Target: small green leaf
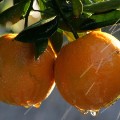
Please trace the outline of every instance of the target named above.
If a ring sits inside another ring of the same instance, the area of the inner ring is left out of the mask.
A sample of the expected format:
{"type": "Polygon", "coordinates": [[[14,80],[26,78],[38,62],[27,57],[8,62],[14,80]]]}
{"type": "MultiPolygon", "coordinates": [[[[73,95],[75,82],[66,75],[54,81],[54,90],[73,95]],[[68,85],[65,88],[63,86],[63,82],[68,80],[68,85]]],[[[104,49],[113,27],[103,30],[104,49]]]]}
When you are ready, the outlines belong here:
{"type": "Polygon", "coordinates": [[[0,14],[0,23],[1,25],[5,25],[8,21],[11,22],[12,22],[12,24],[16,23],[17,22],[25,16],[30,4],[30,0],[23,0],[23,1],[9,8],[1,13],[0,14]]]}
{"type": "Polygon", "coordinates": [[[63,31],[57,31],[50,37],[50,41],[52,45],[54,50],[55,50],[56,53],[60,53],[59,52],[62,46],[63,42],[63,31]]]}
{"type": "Polygon", "coordinates": [[[13,3],[14,5],[20,2],[22,0],[13,0],[13,3]]]}
{"type": "Polygon", "coordinates": [[[41,20],[41,21],[34,24],[26,28],[21,32],[17,35],[15,39],[22,42],[33,42],[40,41],[49,37],[57,30],[58,26],[58,18],[56,17],[52,17],[50,18],[45,20],[41,20]]]}
{"type": "Polygon", "coordinates": [[[81,1],[82,0],[71,0],[73,8],[73,13],[75,16],[75,17],[79,18],[83,11],[83,5],[81,1]]]}
{"type": "Polygon", "coordinates": [[[48,43],[48,39],[42,39],[44,40],[35,42],[35,59],[36,61],[43,52],[44,52],[47,47],[48,43]]]}

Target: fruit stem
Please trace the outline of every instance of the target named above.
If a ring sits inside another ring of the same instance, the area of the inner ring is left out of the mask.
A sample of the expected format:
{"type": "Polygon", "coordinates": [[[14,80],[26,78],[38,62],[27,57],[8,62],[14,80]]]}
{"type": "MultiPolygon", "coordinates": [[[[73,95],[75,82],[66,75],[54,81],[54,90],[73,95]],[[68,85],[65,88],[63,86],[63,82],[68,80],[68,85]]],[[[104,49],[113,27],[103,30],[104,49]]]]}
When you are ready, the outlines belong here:
{"type": "Polygon", "coordinates": [[[79,37],[76,31],[70,23],[66,17],[61,9],[57,0],[53,0],[54,3],[52,4],[55,4],[56,8],[55,8],[58,12],[64,21],[67,26],[69,27],[75,38],[76,39],[80,38],[79,37]]]}
{"type": "Polygon", "coordinates": [[[43,13],[48,14],[46,11],[38,10],[34,10],[36,9],[32,8],[32,11],[43,13]]]}
{"type": "Polygon", "coordinates": [[[34,0],[31,0],[30,6],[29,7],[25,16],[25,20],[24,27],[25,29],[28,25],[28,19],[30,12],[32,9],[33,4],[34,0]]]}

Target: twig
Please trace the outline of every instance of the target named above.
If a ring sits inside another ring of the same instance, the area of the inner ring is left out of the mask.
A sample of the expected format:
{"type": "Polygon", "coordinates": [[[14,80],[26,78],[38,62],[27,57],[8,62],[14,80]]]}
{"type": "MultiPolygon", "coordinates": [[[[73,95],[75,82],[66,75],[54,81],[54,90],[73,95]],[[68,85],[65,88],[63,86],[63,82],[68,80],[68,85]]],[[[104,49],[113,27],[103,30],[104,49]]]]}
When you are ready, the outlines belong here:
{"type": "Polygon", "coordinates": [[[33,5],[34,0],[31,0],[30,6],[29,7],[25,16],[25,22],[24,27],[25,29],[28,25],[28,18],[33,5]]]}
{"type": "Polygon", "coordinates": [[[33,8],[32,7],[32,11],[43,13],[47,13],[47,12],[40,10],[36,10],[33,8]]]}
{"type": "Polygon", "coordinates": [[[67,19],[64,14],[59,5],[58,1],[57,0],[53,0],[55,5],[56,5],[56,9],[64,21],[67,26],[69,27],[75,38],[76,39],[80,38],[79,37],[76,31],[67,19]]]}

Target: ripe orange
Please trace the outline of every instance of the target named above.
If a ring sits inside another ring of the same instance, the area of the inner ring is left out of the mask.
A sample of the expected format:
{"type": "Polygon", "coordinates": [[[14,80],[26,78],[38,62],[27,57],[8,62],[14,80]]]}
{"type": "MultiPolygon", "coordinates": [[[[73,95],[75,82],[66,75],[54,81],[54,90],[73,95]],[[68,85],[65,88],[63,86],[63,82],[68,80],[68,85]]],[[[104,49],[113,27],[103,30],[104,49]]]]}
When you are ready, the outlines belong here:
{"type": "Polygon", "coordinates": [[[93,31],[82,37],[77,40],[70,43],[63,47],[58,55],[58,56],[55,63],[55,78],[56,84],[61,94],[65,99],[67,101],[71,104],[76,107],[80,110],[98,110],[101,108],[109,106],[113,101],[117,100],[120,94],[120,43],[116,38],[111,35],[104,32],[97,31],[93,31]]]}
{"type": "Polygon", "coordinates": [[[0,37],[0,101],[6,102],[7,103],[16,105],[21,106],[27,106],[25,107],[33,106],[38,107],[40,104],[50,93],[54,84],[53,71],[53,67],[55,59],[54,53],[53,53],[52,49],[48,46],[44,52],[40,56],[37,61],[34,58],[34,45],[29,43],[24,43],[14,40],[16,34],[7,34],[0,37]]]}

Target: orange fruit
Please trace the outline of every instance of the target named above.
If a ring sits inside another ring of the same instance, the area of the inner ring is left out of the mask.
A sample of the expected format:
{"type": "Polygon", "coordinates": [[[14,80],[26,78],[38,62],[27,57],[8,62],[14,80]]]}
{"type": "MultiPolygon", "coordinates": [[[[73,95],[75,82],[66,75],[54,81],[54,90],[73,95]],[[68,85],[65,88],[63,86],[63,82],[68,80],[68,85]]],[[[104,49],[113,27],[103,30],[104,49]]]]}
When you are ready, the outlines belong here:
{"type": "Polygon", "coordinates": [[[55,59],[54,53],[53,53],[52,49],[48,46],[45,51],[41,54],[37,60],[35,60],[34,55],[35,51],[34,50],[34,45],[29,43],[23,43],[15,40],[16,34],[7,34],[0,37],[0,101],[15,105],[29,107],[29,106],[33,106],[38,107],[43,100],[49,95],[54,85],[54,78],[53,67],[55,59]]]}
{"type": "Polygon", "coordinates": [[[89,111],[90,110],[96,111],[100,109],[101,108],[106,107],[110,105],[116,100],[117,100],[120,94],[120,43],[116,38],[109,34],[104,32],[97,31],[93,31],[75,41],[72,42],[64,46],[59,53],[55,63],[55,78],[56,84],[61,94],[67,102],[81,110],[89,111]]]}

